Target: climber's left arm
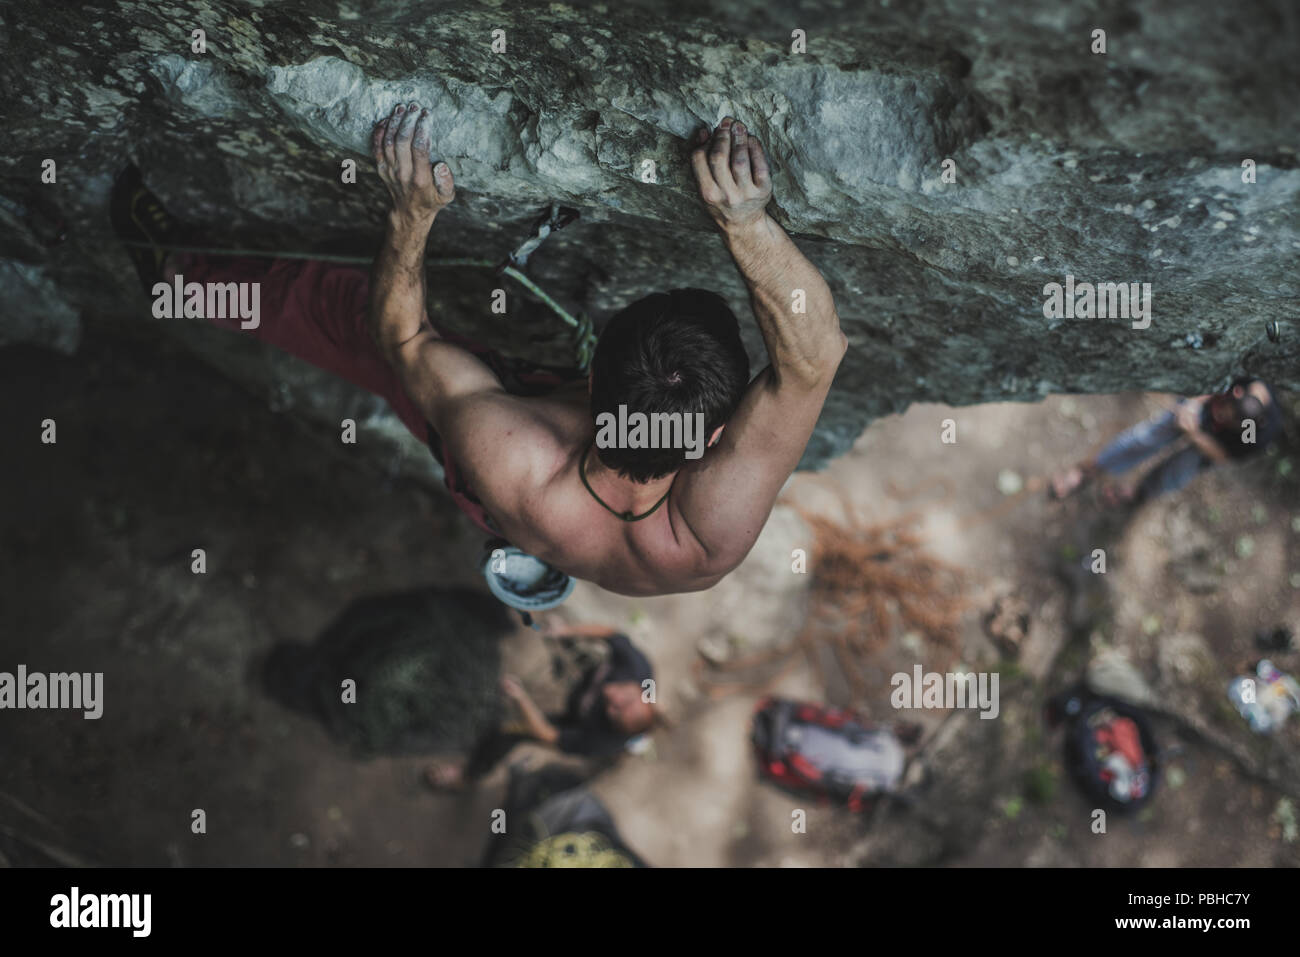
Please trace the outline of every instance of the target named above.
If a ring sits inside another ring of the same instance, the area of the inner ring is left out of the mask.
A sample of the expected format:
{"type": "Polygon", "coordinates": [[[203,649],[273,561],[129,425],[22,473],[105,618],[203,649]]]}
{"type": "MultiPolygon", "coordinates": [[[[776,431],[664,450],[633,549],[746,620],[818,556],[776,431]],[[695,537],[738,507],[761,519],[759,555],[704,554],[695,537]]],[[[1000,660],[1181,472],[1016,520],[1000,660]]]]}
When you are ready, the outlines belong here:
{"type": "Polygon", "coordinates": [[[379,174],[392,199],[383,245],[374,263],[368,317],[372,335],[382,355],[396,370],[408,394],[436,427],[448,406],[472,395],[506,394],[498,377],[472,353],[442,339],[427,318],[425,253],[428,236],[439,211],[455,199],[454,177],[445,163],[430,166],[430,114],[414,102],[408,108],[400,104],[388,118],[377,125],[371,143],[379,174]]]}
{"type": "Polygon", "coordinates": [[[443,339],[430,324],[426,309],[424,256],[428,235],[438,212],[454,199],[454,180],[445,163],[430,167],[430,115],[413,102],[408,109],[400,107],[376,128],[372,145],[379,172],[393,200],[384,242],[374,266],[369,317],[374,338],[385,359],[393,366],[407,395],[440,435],[457,466],[497,520],[519,519],[558,452],[550,431],[529,403],[509,394],[489,367],[468,351],[443,339]]]}
{"type": "Polygon", "coordinates": [[[424,259],[428,235],[439,211],[455,199],[454,179],[446,163],[430,166],[430,116],[413,102],[409,109],[400,103],[390,116],[376,125],[372,138],[372,151],[379,175],[392,199],[383,245],[374,263],[369,318],[372,335],[385,358],[392,362],[397,351],[416,336],[432,331],[426,312],[424,259]]]}

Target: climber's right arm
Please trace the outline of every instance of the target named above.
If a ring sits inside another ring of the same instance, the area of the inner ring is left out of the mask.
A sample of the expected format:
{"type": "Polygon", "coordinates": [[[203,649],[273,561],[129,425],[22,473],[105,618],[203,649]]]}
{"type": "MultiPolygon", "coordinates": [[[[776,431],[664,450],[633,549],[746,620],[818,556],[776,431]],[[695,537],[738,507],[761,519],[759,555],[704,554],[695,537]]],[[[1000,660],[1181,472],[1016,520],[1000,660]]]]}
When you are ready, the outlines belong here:
{"type": "Polygon", "coordinates": [[[768,165],[762,146],[742,125],[727,117],[711,137],[702,129],[691,157],[703,202],[722,232],[728,248],[748,288],[753,310],[768,352],[774,378],[799,382],[820,382],[828,369],[834,373],[847,347],[828,284],[778,224],[764,212],[773,192],[768,165]]]}
{"type": "Polygon", "coordinates": [[[728,247],[750,291],[752,305],[771,363],[752,381],[714,448],[679,471],[669,502],[677,538],[695,555],[695,573],[706,579],[726,573],[743,559],[757,538],[784,483],[801,459],[847,346],[830,291],[822,276],[764,210],[772,192],[766,160],[760,147],[743,128],[726,120],[710,140],[703,134],[692,157],[703,200],[722,231],[728,247]]]}
{"type": "Polygon", "coordinates": [[[833,376],[847,348],[847,338],[842,332],[830,289],[821,275],[775,221],[765,213],[756,220],[724,228],[725,241],[750,292],[751,305],[766,346],[774,378],[812,385],[823,380],[828,372],[833,376]]]}

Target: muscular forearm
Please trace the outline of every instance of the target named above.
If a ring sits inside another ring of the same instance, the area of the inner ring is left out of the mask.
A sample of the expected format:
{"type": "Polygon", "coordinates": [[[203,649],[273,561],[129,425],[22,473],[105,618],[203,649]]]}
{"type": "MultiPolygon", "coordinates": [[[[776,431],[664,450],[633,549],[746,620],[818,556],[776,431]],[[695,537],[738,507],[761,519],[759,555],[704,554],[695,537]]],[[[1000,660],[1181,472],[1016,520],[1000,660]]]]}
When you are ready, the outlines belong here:
{"type": "Polygon", "coordinates": [[[413,220],[404,218],[395,211],[390,213],[383,244],[374,264],[372,274],[369,313],[371,333],[382,354],[390,361],[400,346],[421,332],[427,325],[424,257],[428,235],[433,219],[413,220]]]}
{"type": "Polygon", "coordinates": [[[844,353],[846,341],[841,331],[830,288],[814,265],[803,255],[782,228],[765,213],[747,225],[724,227],[724,239],[749,289],[752,305],[771,360],[773,374],[778,383],[788,380],[811,385],[824,385],[833,375],[844,353]],[[804,311],[795,313],[795,290],[802,290],[804,311]]]}

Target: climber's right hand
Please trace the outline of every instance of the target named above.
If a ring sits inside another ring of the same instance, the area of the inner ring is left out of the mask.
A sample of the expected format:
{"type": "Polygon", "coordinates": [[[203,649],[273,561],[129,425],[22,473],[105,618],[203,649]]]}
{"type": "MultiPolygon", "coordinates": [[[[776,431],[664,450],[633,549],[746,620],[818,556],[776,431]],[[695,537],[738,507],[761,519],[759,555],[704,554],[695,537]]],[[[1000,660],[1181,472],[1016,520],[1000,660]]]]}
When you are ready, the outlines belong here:
{"type": "Polygon", "coordinates": [[[377,170],[392,199],[394,213],[404,224],[426,228],[431,225],[438,212],[455,199],[454,178],[445,161],[431,167],[430,158],[431,136],[431,116],[428,110],[422,110],[417,102],[408,105],[398,104],[388,118],[376,125],[372,138],[372,152],[377,165],[377,170]]]}
{"type": "Polygon", "coordinates": [[[692,163],[702,199],[714,220],[724,229],[746,226],[763,218],[765,208],[773,193],[767,161],[760,142],[741,124],[726,116],[710,137],[707,127],[698,132],[692,156],[692,163]]]}

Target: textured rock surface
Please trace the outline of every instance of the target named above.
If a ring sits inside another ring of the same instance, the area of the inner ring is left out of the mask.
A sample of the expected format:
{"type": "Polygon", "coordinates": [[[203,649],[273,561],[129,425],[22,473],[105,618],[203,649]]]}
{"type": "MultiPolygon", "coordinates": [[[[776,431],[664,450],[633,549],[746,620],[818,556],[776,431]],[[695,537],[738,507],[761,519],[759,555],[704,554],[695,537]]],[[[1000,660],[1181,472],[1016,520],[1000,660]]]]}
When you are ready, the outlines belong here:
{"type": "MultiPolygon", "coordinates": [[[[0,118],[9,144],[0,160],[0,339],[72,349],[86,317],[149,322],[147,302],[107,229],[106,200],[114,172],[133,157],[172,209],[221,240],[261,248],[373,250],[385,197],[364,156],[370,125],[399,98],[437,104],[434,148],[456,171],[460,198],[435,227],[434,254],[497,259],[523,239],[539,208],[553,200],[580,207],[583,219],[547,243],[529,265],[548,293],[599,320],[647,291],[682,285],[714,287],[747,317],[744,288],[697,201],[682,145],[696,125],[732,112],[761,135],[775,163],[775,212],[830,280],[852,347],[804,464],[813,465],[847,446],[870,419],[921,399],[956,403],[1143,388],[1202,392],[1245,368],[1293,388],[1300,385],[1296,263],[1300,248],[1300,113],[1300,10],[1285,2],[1018,4],[1014,12],[962,0],[909,4],[822,2],[796,15],[759,2],[574,4],[242,3],[201,0],[149,3],[113,0],[73,7],[17,0],[0,11],[0,118]],[[1154,321],[1143,331],[1123,319],[1044,319],[1042,287],[1070,274],[1085,282],[1151,282],[1154,321]],[[55,207],[72,228],[70,240],[46,249],[28,211],[55,207]],[[808,53],[790,53],[791,30],[807,30],[808,53]],[[57,184],[40,183],[42,159],[58,161],[57,184]],[[1093,29],[1107,30],[1107,54],[1089,52],[1093,29]],[[358,183],[340,183],[341,162],[358,161],[358,183]],[[207,53],[190,51],[193,29],[206,31],[207,53]],[[1257,183],[1242,183],[1242,159],[1256,162],[1257,183]],[[492,52],[492,30],[506,30],[506,53],[492,52]],[[1282,321],[1278,343],[1264,335],[1267,321],[1282,321]],[[956,183],[942,181],[945,159],[955,162],[956,183]],[[655,163],[655,182],[642,181],[646,161],[655,163]]],[[[324,422],[370,411],[373,429],[398,434],[373,403],[230,336],[165,324],[228,370],[324,422]]],[[[437,270],[433,306],[453,323],[489,336],[511,331],[488,312],[489,274],[437,270]]]]}

